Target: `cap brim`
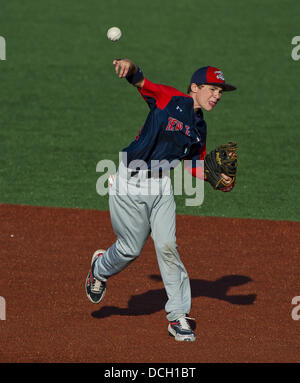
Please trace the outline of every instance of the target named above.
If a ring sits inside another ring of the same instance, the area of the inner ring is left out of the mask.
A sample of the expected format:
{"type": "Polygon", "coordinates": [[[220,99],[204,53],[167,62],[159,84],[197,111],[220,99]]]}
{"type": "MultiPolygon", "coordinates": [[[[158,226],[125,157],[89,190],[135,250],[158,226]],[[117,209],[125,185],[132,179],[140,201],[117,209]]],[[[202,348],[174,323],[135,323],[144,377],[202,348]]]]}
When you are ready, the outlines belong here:
{"type": "Polygon", "coordinates": [[[233,91],[237,89],[236,87],[230,84],[224,83],[226,84],[218,83],[206,83],[209,85],[214,85],[220,87],[225,91],[233,91]]]}

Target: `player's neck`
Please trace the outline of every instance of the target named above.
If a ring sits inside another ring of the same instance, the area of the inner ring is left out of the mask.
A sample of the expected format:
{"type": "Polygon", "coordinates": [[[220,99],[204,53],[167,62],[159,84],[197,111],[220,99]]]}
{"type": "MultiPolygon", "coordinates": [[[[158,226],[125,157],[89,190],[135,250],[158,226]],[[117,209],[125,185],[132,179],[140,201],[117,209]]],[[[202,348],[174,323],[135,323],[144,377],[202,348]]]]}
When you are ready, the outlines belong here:
{"type": "Polygon", "coordinates": [[[200,108],[201,111],[201,106],[199,105],[195,96],[195,93],[191,92],[190,91],[189,96],[193,99],[194,103],[193,107],[194,109],[194,113],[197,114],[200,108]]]}

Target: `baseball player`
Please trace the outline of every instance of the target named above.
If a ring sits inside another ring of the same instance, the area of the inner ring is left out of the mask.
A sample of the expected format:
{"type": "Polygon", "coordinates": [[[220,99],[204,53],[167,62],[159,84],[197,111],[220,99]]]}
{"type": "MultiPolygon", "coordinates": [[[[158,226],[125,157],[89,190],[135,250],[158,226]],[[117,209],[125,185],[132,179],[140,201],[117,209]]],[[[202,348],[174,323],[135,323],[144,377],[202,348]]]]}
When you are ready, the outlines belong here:
{"type": "MultiPolygon", "coordinates": [[[[140,68],[129,59],[118,59],[113,61],[116,74],[121,78],[126,78],[129,83],[135,86],[148,105],[150,110],[142,129],[128,147],[124,148],[118,170],[110,190],[109,205],[112,225],[117,238],[116,242],[106,250],[98,250],[92,255],[91,267],[86,280],[86,294],[92,303],[99,303],[105,295],[107,279],[120,272],[139,256],[150,233],[154,242],[159,268],[168,298],[165,307],[169,333],[178,341],[195,341],[196,337],[191,325],[189,315],[191,307],[191,291],[189,277],[178,252],[176,240],[175,215],[176,208],[169,174],[170,166],[174,161],[191,160],[188,170],[192,175],[209,181],[216,190],[231,191],[235,182],[235,172],[228,172],[217,164],[224,153],[220,151],[216,157],[216,151],[204,167],[198,166],[199,162],[209,158],[206,152],[206,125],[202,111],[212,111],[220,100],[224,91],[233,91],[235,87],[225,82],[223,74],[219,69],[209,66],[200,68],[192,75],[187,95],[169,86],[153,83],[144,76],[140,68]],[[214,183],[210,179],[210,175],[214,176],[211,163],[218,165],[218,180],[214,183]],[[149,194],[149,185],[158,192],[149,194]]],[[[229,159],[235,150],[234,145],[230,150],[229,159]]]]}

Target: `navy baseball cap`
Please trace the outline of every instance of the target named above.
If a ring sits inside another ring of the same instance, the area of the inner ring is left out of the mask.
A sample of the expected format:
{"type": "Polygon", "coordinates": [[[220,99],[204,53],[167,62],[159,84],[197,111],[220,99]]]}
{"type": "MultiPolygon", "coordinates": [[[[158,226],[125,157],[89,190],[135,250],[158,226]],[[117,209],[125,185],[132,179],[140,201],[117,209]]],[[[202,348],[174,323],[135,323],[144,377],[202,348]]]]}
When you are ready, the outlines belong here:
{"type": "Polygon", "coordinates": [[[214,67],[208,66],[204,67],[202,67],[195,71],[192,76],[191,79],[190,84],[194,83],[198,85],[204,84],[215,85],[221,87],[225,91],[231,91],[236,90],[236,87],[227,83],[226,82],[223,73],[220,69],[214,67]]]}

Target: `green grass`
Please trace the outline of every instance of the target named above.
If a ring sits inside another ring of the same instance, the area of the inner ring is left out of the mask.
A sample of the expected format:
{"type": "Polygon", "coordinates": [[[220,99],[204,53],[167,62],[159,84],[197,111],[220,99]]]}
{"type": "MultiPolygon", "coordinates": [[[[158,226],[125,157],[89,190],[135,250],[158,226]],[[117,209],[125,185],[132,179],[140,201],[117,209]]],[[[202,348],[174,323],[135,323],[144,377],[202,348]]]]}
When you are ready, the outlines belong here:
{"type": "Polygon", "coordinates": [[[139,64],[147,77],[153,81],[168,84],[185,91],[192,72],[202,65],[213,65],[222,68],[227,80],[239,87],[236,92],[225,94],[220,105],[211,113],[206,115],[208,126],[208,149],[232,139],[239,142],[239,157],[238,184],[232,193],[218,193],[205,184],[205,202],[200,208],[187,208],[184,203],[186,196],[176,197],[178,213],[275,219],[300,220],[299,146],[300,140],[299,82],[300,62],[291,59],[291,39],[299,33],[299,21],[300,3],[290,0],[251,0],[246,2],[213,0],[209,2],[196,0],[180,2],[168,0],[147,2],[132,0],[128,3],[116,0],[58,1],[29,0],[25,2],[11,0],[1,5],[0,22],[0,35],[6,38],[6,61],[0,61],[0,106],[1,120],[0,143],[0,203],[108,209],[108,199],[96,194],[96,166],[99,160],[108,159],[118,162],[118,152],[134,138],[145,120],[148,108],[134,88],[114,75],[112,61],[116,57],[129,57],[139,64]],[[111,26],[119,26],[124,34],[119,43],[112,43],[106,39],[106,31],[111,26]]]}

